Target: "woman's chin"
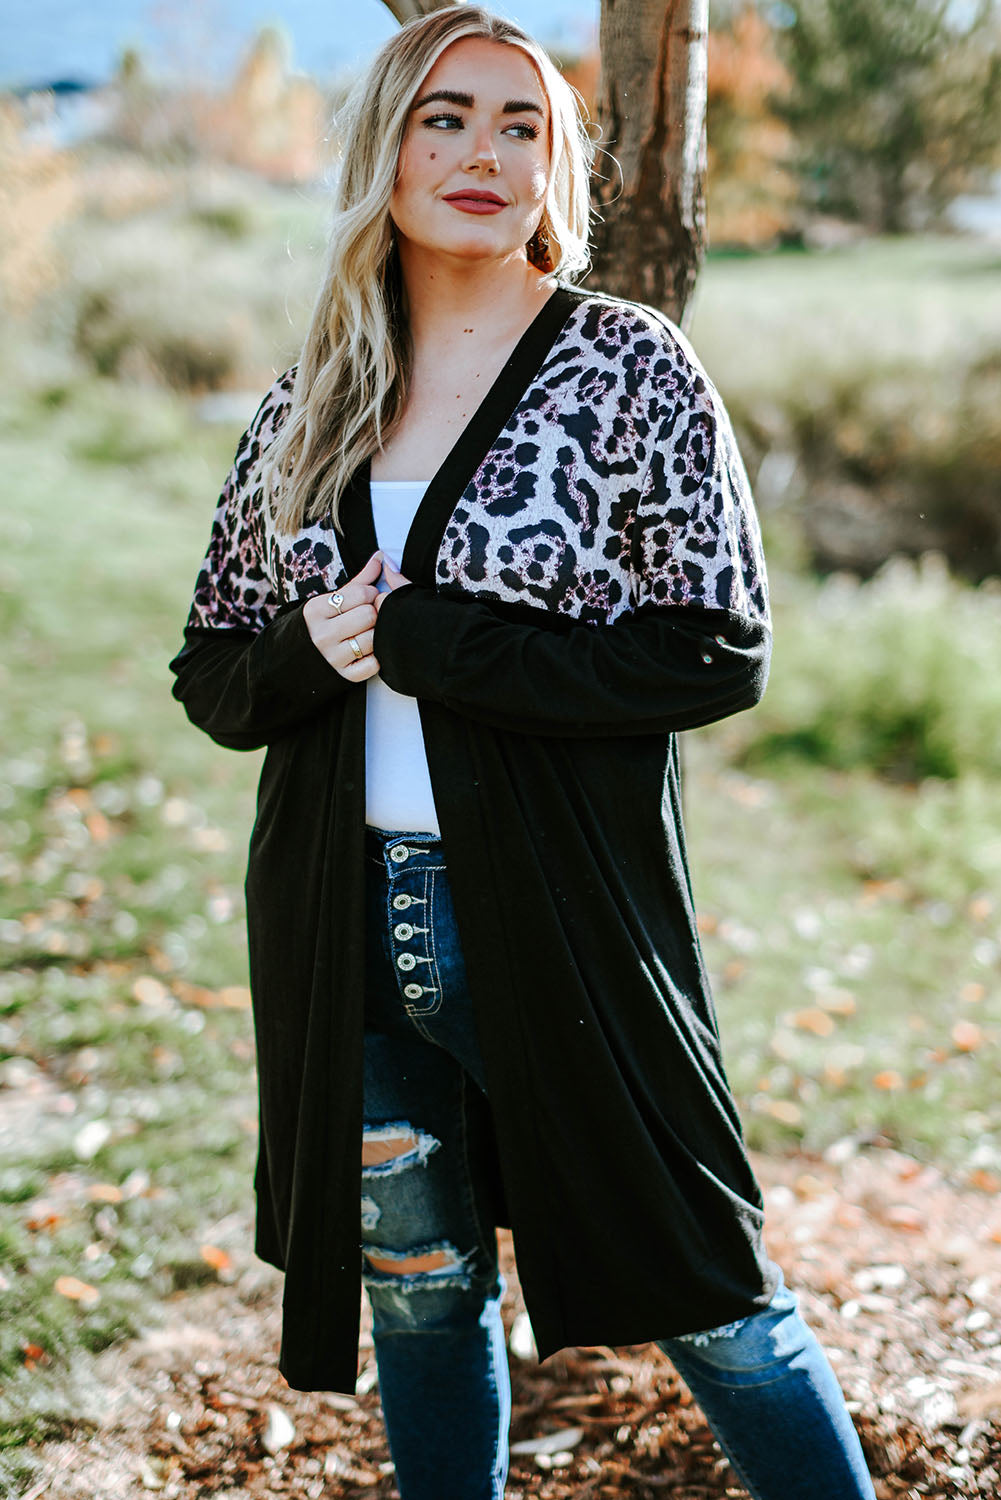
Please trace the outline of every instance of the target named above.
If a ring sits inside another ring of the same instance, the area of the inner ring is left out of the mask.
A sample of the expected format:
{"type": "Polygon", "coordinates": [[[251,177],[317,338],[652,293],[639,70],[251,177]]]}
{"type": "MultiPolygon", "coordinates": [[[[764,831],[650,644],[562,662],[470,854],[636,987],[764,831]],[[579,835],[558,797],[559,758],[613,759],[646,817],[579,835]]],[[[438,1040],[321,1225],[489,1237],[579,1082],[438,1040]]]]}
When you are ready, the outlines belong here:
{"type": "Polygon", "coordinates": [[[474,232],[460,235],[451,235],[419,242],[411,242],[419,253],[430,258],[437,258],[456,267],[465,266],[472,267],[509,261],[525,248],[522,243],[512,243],[505,237],[474,232]]]}

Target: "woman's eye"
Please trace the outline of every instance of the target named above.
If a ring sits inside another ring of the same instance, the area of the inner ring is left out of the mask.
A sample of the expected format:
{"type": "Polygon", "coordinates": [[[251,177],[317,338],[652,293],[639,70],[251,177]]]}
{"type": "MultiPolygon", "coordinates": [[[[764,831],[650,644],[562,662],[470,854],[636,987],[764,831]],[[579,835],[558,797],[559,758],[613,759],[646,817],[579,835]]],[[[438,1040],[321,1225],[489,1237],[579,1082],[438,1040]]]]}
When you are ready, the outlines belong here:
{"type": "MultiPolygon", "coordinates": [[[[461,116],[449,113],[442,113],[426,117],[421,122],[422,126],[433,130],[457,128],[463,128],[464,122],[461,116]]],[[[524,140],[535,140],[539,133],[538,127],[529,122],[520,122],[506,128],[504,134],[515,133],[517,138],[524,140]]]]}
{"type": "Polygon", "coordinates": [[[422,122],[423,126],[435,128],[441,125],[451,125],[462,126],[462,121],[459,116],[452,114],[439,114],[430,117],[426,117],[422,122]]]}

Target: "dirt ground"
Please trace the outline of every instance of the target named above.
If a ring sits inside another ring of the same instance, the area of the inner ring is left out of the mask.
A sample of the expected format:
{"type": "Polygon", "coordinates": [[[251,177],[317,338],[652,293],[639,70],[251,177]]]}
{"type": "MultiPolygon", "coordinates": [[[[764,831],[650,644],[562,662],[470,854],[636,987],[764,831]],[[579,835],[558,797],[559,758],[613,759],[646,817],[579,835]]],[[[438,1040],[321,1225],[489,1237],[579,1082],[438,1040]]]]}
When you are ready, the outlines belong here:
{"type": "MultiPolygon", "coordinates": [[[[880,1500],[896,1497],[997,1497],[1001,1490],[1001,1185],[981,1173],[961,1186],[898,1152],[841,1143],[822,1159],[755,1157],[768,1205],[769,1245],[832,1359],[860,1434],[880,1500]]],[[[99,1357],[95,1371],[100,1421],[89,1420],[36,1450],[44,1466],[22,1500],[118,1500],[157,1493],[167,1500],[295,1495],[300,1500],[389,1500],[397,1494],[381,1422],[370,1342],[364,1336],[357,1396],[291,1392],[275,1368],[279,1334],[280,1276],[249,1258],[233,1283],[184,1296],[171,1306],[165,1326],[99,1357]]],[[[506,1245],[514,1400],[509,1500],[628,1496],[704,1500],[744,1495],[692,1400],[665,1358],[654,1347],[566,1351],[540,1367],[523,1347],[527,1333],[509,1249],[506,1245]]]]}

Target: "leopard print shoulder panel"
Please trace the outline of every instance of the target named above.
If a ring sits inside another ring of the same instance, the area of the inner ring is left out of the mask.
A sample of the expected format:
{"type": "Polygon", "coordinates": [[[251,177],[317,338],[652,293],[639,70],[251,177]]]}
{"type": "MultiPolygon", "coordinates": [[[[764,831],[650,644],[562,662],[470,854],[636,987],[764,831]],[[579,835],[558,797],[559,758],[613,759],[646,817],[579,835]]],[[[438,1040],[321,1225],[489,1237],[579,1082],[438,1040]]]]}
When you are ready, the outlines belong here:
{"type": "Polygon", "coordinates": [[[499,600],[533,604],[593,623],[606,622],[643,602],[669,602],[732,610],[759,619],[767,619],[767,595],[759,532],[747,480],[722,403],[683,336],[662,315],[641,305],[595,296],[580,302],[455,508],[438,551],[438,585],[499,600]]]}
{"type": "MultiPolygon", "coordinates": [[[[644,603],[685,604],[732,611],[767,622],[768,602],[759,530],[746,477],[723,404],[681,332],[652,308],[589,294],[576,306],[471,480],[456,501],[438,548],[437,586],[490,600],[528,604],[589,623],[604,623],[644,603]]],[[[290,537],[276,532],[263,496],[262,460],[289,410],[295,369],[273,384],[241,442],[216,510],[209,550],[197,584],[189,624],[259,629],[283,603],[343,582],[345,575],[334,527],[325,519],[290,537]]]]}

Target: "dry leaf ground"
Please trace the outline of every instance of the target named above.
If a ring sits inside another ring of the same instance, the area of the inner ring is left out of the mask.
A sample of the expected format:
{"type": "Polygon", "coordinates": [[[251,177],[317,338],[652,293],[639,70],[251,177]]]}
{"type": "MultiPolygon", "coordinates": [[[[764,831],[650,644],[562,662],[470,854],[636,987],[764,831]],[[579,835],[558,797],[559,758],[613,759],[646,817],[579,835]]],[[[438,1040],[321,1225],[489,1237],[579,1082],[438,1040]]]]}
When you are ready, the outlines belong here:
{"type": "MultiPolygon", "coordinates": [[[[954,1186],[939,1172],[893,1150],[860,1151],[845,1142],[824,1158],[756,1158],[768,1202],[771,1246],[838,1369],[881,1498],[926,1496],[986,1500],[1001,1491],[1001,1210],[992,1193],[954,1186]]],[[[291,1392],[274,1368],[279,1331],[280,1276],[248,1258],[234,1282],[176,1298],[165,1323],[146,1337],[107,1351],[93,1363],[90,1419],[35,1450],[41,1467],[24,1500],[117,1500],[159,1493],[166,1500],[223,1500],[270,1495],[390,1500],[396,1493],[381,1423],[370,1349],[364,1348],[358,1398],[291,1392]]],[[[512,1356],[514,1387],[513,1440],[526,1441],[566,1429],[570,1454],[516,1454],[507,1491],[511,1500],[628,1496],[702,1500],[743,1494],[684,1387],[655,1347],[567,1351],[542,1365],[512,1356]]],[[[521,1307],[509,1254],[508,1326],[521,1307]]]]}

